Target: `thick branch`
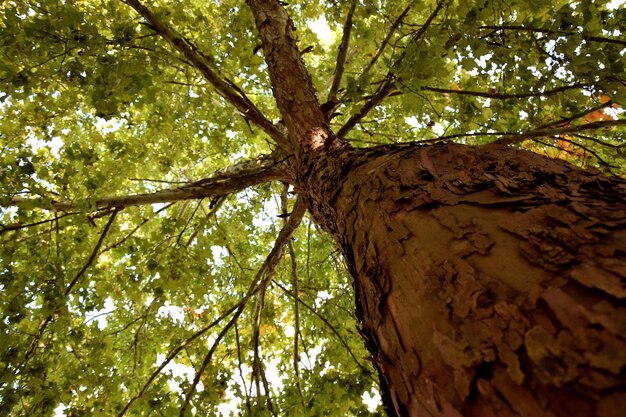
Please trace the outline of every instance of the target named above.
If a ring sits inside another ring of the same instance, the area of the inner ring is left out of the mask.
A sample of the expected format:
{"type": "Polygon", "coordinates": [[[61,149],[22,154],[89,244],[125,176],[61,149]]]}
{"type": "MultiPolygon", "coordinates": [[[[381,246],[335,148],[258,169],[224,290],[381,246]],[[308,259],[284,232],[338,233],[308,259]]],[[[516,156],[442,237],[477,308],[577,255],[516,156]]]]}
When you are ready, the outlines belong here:
{"type": "Polygon", "coordinates": [[[357,1],[353,0],[346,19],[343,30],[342,40],[339,48],[333,81],[331,87],[328,97],[328,102],[337,102],[337,95],[346,64],[347,52],[349,47],[353,16],[356,8],[357,1]]]}
{"type": "Polygon", "coordinates": [[[298,149],[297,157],[301,160],[306,160],[309,153],[328,148],[335,138],[328,125],[318,101],[309,75],[301,59],[296,43],[295,29],[291,20],[282,6],[275,0],[246,0],[255,18],[256,25],[259,32],[272,86],[274,95],[289,134],[289,138],[294,148],[298,149]]]}
{"type": "Polygon", "coordinates": [[[134,9],[150,24],[152,29],[166,40],[191,63],[197,68],[223,98],[233,105],[249,120],[258,126],[266,133],[283,149],[289,150],[288,143],[284,136],[256,107],[241,91],[236,85],[223,79],[214,71],[209,66],[205,57],[203,56],[182,37],[162,21],[138,0],[121,0],[134,9]]]}
{"type": "Polygon", "coordinates": [[[218,171],[209,177],[184,186],[150,193],[122,196],[109,196],[98,198],[93,201],[56,201],[44,198],[32,199],[17,197],[12,198],[6,206],[37,208],[55,211],[84,210],[88,211],[112,208],[123,208],[132,206],[173,202],[194,199],[199,199],[233,193],[254,185],[274,180],[286,180],[286,174],[279,168],[280,162],[276,162],[272,157],[265,156],[247,161],[229,167],[223,170],[218,171]]]}

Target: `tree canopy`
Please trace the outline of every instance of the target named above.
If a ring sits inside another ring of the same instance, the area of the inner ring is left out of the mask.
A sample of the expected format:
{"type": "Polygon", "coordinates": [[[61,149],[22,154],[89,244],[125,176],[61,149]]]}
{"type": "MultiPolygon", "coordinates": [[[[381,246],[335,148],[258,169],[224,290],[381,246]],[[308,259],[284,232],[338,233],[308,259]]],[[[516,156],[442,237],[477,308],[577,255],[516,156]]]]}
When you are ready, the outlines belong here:
{"type": "MultiPolygon", "coordinates": [[[[0,412],[14,416],[207,415],[365,415],[384,412],[364,400],[376,395],[377,379],[358,331],[351,281],[335,244],[309,217],[280,170],[288,156],[276,146],[289,142],[272,92],[289,86],[272,85],[252,10],[244,1],[5,0],[0,10],[0,144],[0,311],[0,412]]],[[[568,161],[610,175],[626,175],[623,107],[626,103],[626,9],[621,1],[459,0],[327,0],[283,3],[296,29],[299,50],[335,135],[358,147],[416,142],[480,145],[497,141],[568,161]]]]}

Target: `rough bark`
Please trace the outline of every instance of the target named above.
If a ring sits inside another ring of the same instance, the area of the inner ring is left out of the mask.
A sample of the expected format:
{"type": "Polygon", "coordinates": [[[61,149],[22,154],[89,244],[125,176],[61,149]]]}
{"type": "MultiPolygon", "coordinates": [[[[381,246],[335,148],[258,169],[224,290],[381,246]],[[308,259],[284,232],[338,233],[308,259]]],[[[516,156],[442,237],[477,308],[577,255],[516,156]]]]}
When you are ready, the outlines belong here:
{"type": "Polygon", "coordinates": [[[425,147],[411,146],[338,151],[320,159],[306,186],[310,193],[309,208],[317,219],[340,243],[355,281],[358,316],[363,324],[362,332],[379,370],[389,412],[401,416],[617,416],[626,399],[626,283],[626,184],[537,155],[496,145],[479,148],[456,145],[437,145],[425,147]]]}

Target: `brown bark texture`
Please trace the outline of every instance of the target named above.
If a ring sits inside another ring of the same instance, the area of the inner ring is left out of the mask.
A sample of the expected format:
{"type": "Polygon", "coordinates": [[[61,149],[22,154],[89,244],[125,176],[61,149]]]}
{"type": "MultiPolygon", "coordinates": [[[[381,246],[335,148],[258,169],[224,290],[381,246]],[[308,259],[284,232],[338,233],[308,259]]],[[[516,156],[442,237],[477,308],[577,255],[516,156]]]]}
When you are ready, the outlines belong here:
{"type": "Polygon", "coordinates": [[[305,187],[309,192],[309,210],[340,244],[353,277],[362,332],[379,372],[389,414],[401,416],[518,416],[618,417],[626,401],[626,183],[538,155],[497,145],[474,147],[459,145],[411,146],[332,151],[319,159],[305,187]]]}

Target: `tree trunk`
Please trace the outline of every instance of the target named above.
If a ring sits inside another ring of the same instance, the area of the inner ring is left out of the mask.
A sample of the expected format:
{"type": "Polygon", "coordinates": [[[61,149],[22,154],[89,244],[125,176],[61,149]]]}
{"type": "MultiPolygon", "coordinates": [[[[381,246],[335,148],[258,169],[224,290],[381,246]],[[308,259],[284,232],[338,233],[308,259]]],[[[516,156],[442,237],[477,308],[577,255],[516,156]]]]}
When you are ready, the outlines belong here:
{"type": "Polygon", "coordinates": [[[412,146],[338,150],[319,157],[305,186],[310,212],[340,243],[355,283],[357,313],[362,323],[362,333],[378,369],[388,412],[400,416],[578,416],[617,417],[626,401],[626,283],[626,183],[575,168],[571,165],[526,152],[493,145],[478,148],[459,145],[412,146]]]}
{"type": "Polygon", "coordinates": [[[478,148],[459,145],[389,146],[357,150],[336,138],[326,122],[296,45],[293,25],[283,7],[274,0],[248,0],[259,31],[277,104],[289,133],[290,148],[293,182],[317,222],[339,242],[354,280],[357,309],[363,335],[379,372],[388,413],[400,416],[524,416],[608,417],[621,415],[620,405],[626,404],[626,261],[626,184],[539,155],[495,145],[478,148]]]}

